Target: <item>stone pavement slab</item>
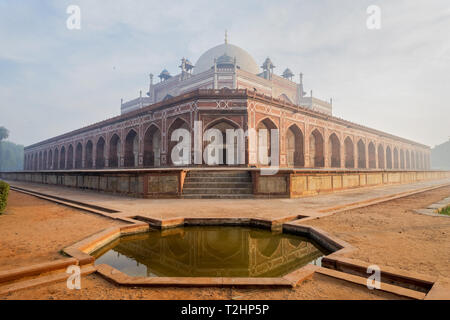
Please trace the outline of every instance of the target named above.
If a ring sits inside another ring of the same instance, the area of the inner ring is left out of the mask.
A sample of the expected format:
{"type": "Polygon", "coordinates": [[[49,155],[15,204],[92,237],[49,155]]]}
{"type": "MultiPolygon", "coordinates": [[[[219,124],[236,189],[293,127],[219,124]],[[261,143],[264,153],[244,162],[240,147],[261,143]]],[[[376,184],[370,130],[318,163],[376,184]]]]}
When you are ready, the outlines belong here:
{"type": "Polygon", "coordinates": [[[143,216],[151,218],[162,219],[181,217],[197,217],[201,218],[214,217],[223,217],[232,218],[246,217],[267,219],[271,220],[293,215],[308,216],[314,216],[321,215],[325,212],[331,211],[335,208],[343,208],[360,203],[365,203],[401,194],[415,192],[444,185],[450,185],[450,178],[441,180],[426,181],[409,184],[401,184],[375,187],[361,188],[334,193],[291,199],[163,199],[143,199],[76,189],[47,185],[13,181],[9,182],[12,187],[17,187],[94,206],[106,208],[119,212],[110,214],[124,217],[143,216]]]}

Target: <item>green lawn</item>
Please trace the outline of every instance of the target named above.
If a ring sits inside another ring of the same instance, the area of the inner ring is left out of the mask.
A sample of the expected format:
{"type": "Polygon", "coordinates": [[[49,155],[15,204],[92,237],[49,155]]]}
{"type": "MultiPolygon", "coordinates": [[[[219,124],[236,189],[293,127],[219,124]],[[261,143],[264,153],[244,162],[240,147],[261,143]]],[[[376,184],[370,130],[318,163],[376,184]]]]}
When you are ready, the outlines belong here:
{"type": "Polygon", "coordinates": [[[441,214],[448,215],[450,216],[450,206],[448,206],[446,207],[442,209],[441,209],[439,213],[441,214]]]}

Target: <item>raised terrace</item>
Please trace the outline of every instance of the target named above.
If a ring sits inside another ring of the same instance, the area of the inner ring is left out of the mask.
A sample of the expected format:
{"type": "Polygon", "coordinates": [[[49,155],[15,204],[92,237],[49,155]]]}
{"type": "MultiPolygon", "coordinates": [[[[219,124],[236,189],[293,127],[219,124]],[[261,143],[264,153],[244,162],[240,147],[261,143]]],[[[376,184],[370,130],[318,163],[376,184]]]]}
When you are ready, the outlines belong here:
{"type": "Polygon", "coordinates": [[[0,173],[0,178],[12,181],[19,181],[61,186],[145,198],[221,198],[236,199],[262,197],[267,198],[291,198],[343,191],[348,189],[374,187],[386,185],[405,184],[431,180],[450,178],[450,171],[405,171],[347,170],[305,169],[301,170],[281,169],[274,175],[263,175],[259,169],[235,168],[167,168],[165,169],[120,169],[98,170],[73,170],[30,172],[20,172],[0,173]]]}

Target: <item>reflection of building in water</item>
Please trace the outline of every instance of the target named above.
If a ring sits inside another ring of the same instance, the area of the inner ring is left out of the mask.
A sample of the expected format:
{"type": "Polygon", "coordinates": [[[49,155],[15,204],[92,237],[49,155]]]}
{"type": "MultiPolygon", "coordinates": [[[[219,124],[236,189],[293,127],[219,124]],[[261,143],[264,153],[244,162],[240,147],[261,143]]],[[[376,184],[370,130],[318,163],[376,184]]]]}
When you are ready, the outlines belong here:
{"type": "Polygon", "coordinates": [[[138,240],[124,238],[113,250],[120,254],[124,255],[138,263],[147,266],[147,276],[154,274],[161,276],[212,276],[273,277],[283,275],[312,261],[323,255],[320,249],[313,244],[302,238],[284,234],[272,234],[267,231],[262,231],[245,228],[204,228],[196,228],[178,229],[180,233],[160,237],[160,233],[153,232],[138,240]]]}

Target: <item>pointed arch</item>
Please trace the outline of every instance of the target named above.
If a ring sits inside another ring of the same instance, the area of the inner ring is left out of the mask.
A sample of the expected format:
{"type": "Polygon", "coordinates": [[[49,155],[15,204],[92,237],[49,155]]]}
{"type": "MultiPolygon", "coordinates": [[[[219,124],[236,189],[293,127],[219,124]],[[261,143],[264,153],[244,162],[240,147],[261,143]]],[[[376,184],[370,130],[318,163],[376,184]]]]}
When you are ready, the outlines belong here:
{"type": "Polygon", "coordinates": [[[399,153],[397,147],[394,147],[393,158],[394,156],[394,166],[392,166],[396,169],[399,169],[399,153]]]}
{"type": "Polygon", "coordinates": [[[137,132],[133,129],[131,129],[126,136],[125,141],[124,167],[136,167],[138,166],[139,148],[139,136],[137,132]]]}
{"type": "Polygon", "coordinates": [[[382,144],[379,144],[378,147],[378,168],[381,169],[385,169],[385,159],[384,148],[382,144]]]}
{"type": "Polygon", "coordinates": [[[376,153],[375,144],[372,142],[370,142],[368,146],[369,165],[369,168],[374,169],[376,169],[376,153]]]}
{"type": "MultiPolygon", "coordinates": [[[[217,165],[238,165],[241,159],[239,153],[242,149],[238,149],[238,147],[245,148],[245,141],[244,136],[242,131],[242,139],[243,140],[239,141],[238,136],[234,136],[233,143],[230,147],[233,147],[232,151],[233,159],[228,159],[227,146],[227,130],[233,130],[233,133],[241,127],[235,122],[225,118],[220,118],[215,121],[210,122],[205,129],[205,133],[209,129],[215,129],[220,131],[222,138],[222,146],[220,149],[221,151],[218,156],[219,162],[217,165]]],[[[203,143],[203,149],[204,151],[211,142],[207,141],[203,143]]],[[[245,162],[245,156],[244,154],[243,159],[245,162]]],[[[204,160],[208,163],[208,159],[204,160]]]]}
{"type": "Polygon", "coordinates": [[[392,147],[388,146],[386,148],[386,168],[388,169],[392,169],[393,165],[392,167],[392,153],[391,148],[392,147]]]}
{"type": "Polygon", "coordinates": [[[58,170],[59,168],[59,152],[58,148],[55,148],[55,149],[53,153],[53,170],[58,170]]]}
{"type": "Polygon", "coordinates": [[[121,153],[120,154],[121,144],[120,138],[117,134],[113,134],[113,135],[110,140],[109,153],[109,167],[112,168],[118,168],[119,166],[120,157],[121,153]]]}
{"type": "Polygon", "coordinates": [[[332,133],[329,137],[329,141],[330,159],[330,166],[333,168],[340,168],[341,166],[341,147],[339,139],[336,133],[332,133]]]}
{"type": "Polygon", "coordinates": [[[45,150],[43,154],[43,161],[42,168],[43,170],[47,170],[48,157],[47,156],[47,150],[45,150]]]}
{"type": "Polygon", "coordinates": [[[61,147],[60,156],[60,162],[59,169],[66,169],[66,150],[65,146],[63,146],[61,147]]]}
{"type": "Polygon", "coordinates": [[[402,148],[400,151],[400,169],[405,169],[405,158],[404,151],[402,148]]]}
{"type": "Polygon", "coordinates": [[[98,169],[103,169],[105,166],[105,139],[102,137],[100,137],[97,141],[96,148],[95,163],[95,167],[98,169]]]}
{"type": "MultiPolygon", "coordinates": [[[[174,159],[172,159],[172,152],[175,146],[180,142],[182,138],[179,139],[179,141],[172,141],[172,137],[175,130],[180,129],[184,129],[188,131],[191,136],[191,131],[190,127],[187,121],[179,117],[177,117],[171,124],[168,131],[167,142],[168,148],[168,152],[167,157],[168,155],[169,163],[170,165],[174,165],[174,159]]],[[[179,151],[179,156],[182,156],[183,149],[179,151]]],[[[191,137],[191,141],[192,141],[192,137],[191,137]]]]}
{"type": "Polygon", "coordinates": [[[324,140],[322,135],[318,129],[314,129],[311,133],[309,138],[310,158],[310,163],[312,167],[324,167],[324,140]]]}
{"type": "Polygon", "coordinates": [[[75,168],[77,169],[81,169],[82,167],[82,159],[83,147],[81,142],[78,142],[76,146],[75,153],[75,168]]]}
{"type": "Polygon", "coordinates": [[[358,166],[358,168],[366,168],[366,148],[365,144],[362,139],[359,139],[357,145],[358,166]]]}
{"type": "Polygon", "coordinates": [[[292,124],[288,129],[286,135],[286,144],[287,162],[288,166],[293,167],[304,167],[304,136],[301,130],[296,124],[292,124]]]}
{"type": "Polygon", "coordinates": [[[42,157],[43,159],[42,151],[39,151],[38,160],[38,170],[42,170],[42,161],[43,163],[42,157]]]}
{"type": "Polygon", "coordinates": [[[51,148],[48,152],[48,159],[47,168],[50,170],[54,169],[53,168],[53,151],[51,148]]]}
{"type": "Polygon", "coordinates": [[[406,150],[406,169],[411,169],[410,153],[409,150],[406,150]]]}
{"type": "Polygon", "coordinates": [[[257,139],[258,143],[257,144],[258,148],[257,150],[258,160],[258,164],[263,165],[269,165],[269,162],[272,156],[272,129],[278,129],[276,125],[270,118],[266,117],[259,122],[256,128],[257,134],[257,139]],[[260,136],[264,131],[261,130],[265,130],[266,136],[266,141],[261,141],[260,136]],[[262,154],[263,158],[260,160],[262,154]],[[268,159],[264,159],[266,157],[268,159]]]}
{"type": "Polygon", "coordinates": [[[418,151],[416,151],[416,169],[420,169],[420,152],[418,151]]]}
{"type": "Polygon", "coordinates": [[[144,167],[160,167],[161,141],[161,131],[155,124],[151,124],[147,129],[144,135],[144,143],[143,162],[144,167]]]}
{"type": "Polygon", "coordinates": [[[93,144],[91,140],[88,140],[85,146],[85,168],[91,169],[92,167],[93,169],[93,144]]]}
{"type": "Polygon", "coordinates": [[[345,163],[345,167],[348,168],[353,168],[355,167],[354,150],[354,145],[352,140],[350,137],[346,137],[344,141],[344,147],[345,163]]]}
{"type": "Polygon", "coordinates": [[[74,155],[74,149],[72,144],[70,144],[68,148],[67,157],[67,164],[66,169],[73,169],[74,155]]]}

